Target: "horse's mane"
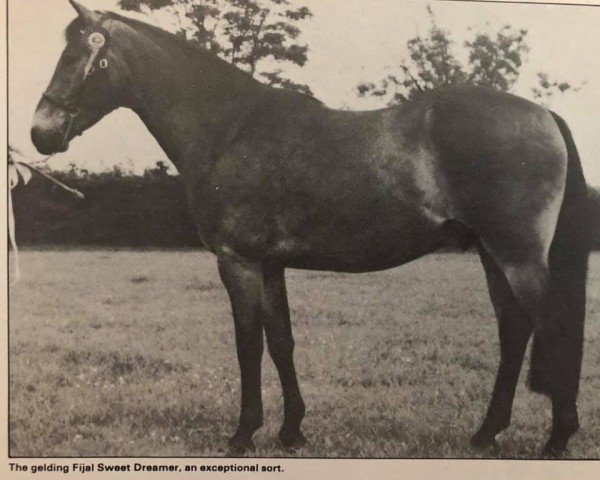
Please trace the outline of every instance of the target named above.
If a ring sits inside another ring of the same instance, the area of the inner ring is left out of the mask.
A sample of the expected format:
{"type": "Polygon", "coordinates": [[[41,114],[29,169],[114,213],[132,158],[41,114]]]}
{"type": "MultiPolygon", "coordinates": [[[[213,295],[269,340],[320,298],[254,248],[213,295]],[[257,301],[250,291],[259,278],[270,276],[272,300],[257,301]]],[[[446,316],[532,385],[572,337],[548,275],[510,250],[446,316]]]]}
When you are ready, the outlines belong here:
{"type": "MultiPolygon", "coordinates": [[[[191,61],[195,60],[212,62],[222,68],[234,74],[241,75],[260,83],[247,72],[238,68],[197,43],[191,42],[185,38],[167,31],[161,28],[139,20],[123,16],[114,12],[108,11],[97,12],[103,16],[103,17],[121,22],[127,25],[136,31],[152,39],[160,45],[166,46],[171,45],[188,56],[191,61]]],[[[66,27],[64,33],[67,43],[80,35],[80,31],[84,26],[79,16],[66,27]]],[[[322,103],[311,95],[284,89],[283,90],[293,94],[307,97],[319,103],[322,103]]]]}
{"type": "MultiPolygon", "coordinates": [[[[165,47],[172,46],[180,51],[184,52],[192,60],[197,59],[217,61],[227,67],[232,67],[232,71],[236,71],[244,74],[250,77],[246,72],[235,67],[207,50],[199,44],[191,42],[180,36],[169,32],[163,29],[139,20],[123,16],[110,11],[101,11],[97,13],[102,15],[103,19],[110,19],[122,22],[141,34],[148,37],[153,40],[159,45],[165,47]]],[[[73,41],[80,36],[80,32],[85,26],[78,16],[65,28],[64,35],[67,42],[73,41]]]]}
{"type": "Polygon", "coordinates": [[[216,56],[197,43],[193,43],[183,37],[167,31],[161,28],[139,20],[123,16],[113,12],[102,12],[103,17],[123,22],[135,30],[147,35],[153,39],[157,39],[162,44],[171,44],[193,55],[198,55],[216,57],[216,56]]]}

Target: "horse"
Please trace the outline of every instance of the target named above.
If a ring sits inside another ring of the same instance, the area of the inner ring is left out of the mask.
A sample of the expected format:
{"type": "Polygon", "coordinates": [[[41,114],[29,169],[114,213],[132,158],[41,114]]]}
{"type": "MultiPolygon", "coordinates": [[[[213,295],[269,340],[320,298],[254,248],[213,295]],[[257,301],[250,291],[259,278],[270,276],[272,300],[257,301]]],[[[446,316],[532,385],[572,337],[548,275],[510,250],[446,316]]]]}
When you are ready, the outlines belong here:
{"type": "Polygon", "coordinates": [[[285,268],[367,273],[399,266],[450,244],[474,245],[481,259],[498,323],[500,361],[489,407],[480,427],[470,441],[476,448],[494,445],[497,434],[509,426],[515,390],[529,338],[533,337],[528,387],[551,398],[552,428],[544,452],[553,455],[563,452],[579,425],[576,403],[582,358],[589,243],[586,182],[569,126],[555,113],[514,95],[480,87],[460,86],[426,92],[401,105],[374,111],[355,112],[332,110],[310,96],[266,86],[215,55],[157,27],[110,12],[95,11],[70,0],[78,15],[65,30],[66,46],[34,114],[30,137],[40,154],[66,151],[70,142],[116,108],[128,108],[137,114],[178,170],[198,232],[206,248],[216,256],[219,273],[231,302],[241,380],[241,402],[238,426],[228,445],[235,455],[254,450],[253,434],[262,425],[261,368],[264,335],[282,386],[284,419],[278,435],[283,447],[296,448],[306,442],[300,426],[306,412],[293,361],[294,344],[285,283],[285,268]]]}

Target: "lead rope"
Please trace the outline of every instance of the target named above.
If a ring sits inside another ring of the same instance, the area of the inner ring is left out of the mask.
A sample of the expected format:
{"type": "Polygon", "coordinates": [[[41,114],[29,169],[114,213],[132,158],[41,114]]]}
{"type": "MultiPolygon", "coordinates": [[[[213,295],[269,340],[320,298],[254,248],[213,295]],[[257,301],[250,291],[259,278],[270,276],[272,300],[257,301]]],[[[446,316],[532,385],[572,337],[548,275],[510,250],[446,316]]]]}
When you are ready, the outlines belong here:
{"type": "Polygon", "coordinates": [[[11,246],[13,251],[15,268],[14,269],[14,280],[10,281],[10,285],[15,285],[20,279],[19,254],[15,236],[15,224],[13,208],[12,195],[12,187],[9,187],[8,204],[8,211],[9,217],[8,221],[9,233],[9,238],[11,246]]]}
{"type": "Polygon", "coordinates": [[[28,174],[24,172],[20,172],[16,162],[13,157],[13,152],[22,156],[20,151],[9,146],[8,156],[9,162],[9,173],[8,184],[9,188],[8,197],[8,229],[10,245],[13,251],[14,259],[14,280],[10,281],[10,285],[14,285],[19,281],[21,276],[20,271],[19,252],[16,240],[15,231],[15,220],[14,215],[12,189],[19,183],[19,173],[22,177],[25,184],[29,181],[28,174]]]}
{"type": "Polygon", "coordinates": [[[13,158],[14,153],[25,159],[23,154],[16,148],[9,146],[8,158],[9,160],[9,172],[8,213],[9,240],[14,256],[14,279],[10,283],[11,286],[19,282],[21,276],[18,246],[16,240],[12,190],[19,182],[19,176],[23,177],[23,182],[26,186],[31,177],[31,171],[35,172],[80,199],[85,199],[84,195],[80,192],[67,186],[34,166],[48,161],[53,155],[44,158],[38,161],[32,162],[26,162],[18,161],[13,158]]]}

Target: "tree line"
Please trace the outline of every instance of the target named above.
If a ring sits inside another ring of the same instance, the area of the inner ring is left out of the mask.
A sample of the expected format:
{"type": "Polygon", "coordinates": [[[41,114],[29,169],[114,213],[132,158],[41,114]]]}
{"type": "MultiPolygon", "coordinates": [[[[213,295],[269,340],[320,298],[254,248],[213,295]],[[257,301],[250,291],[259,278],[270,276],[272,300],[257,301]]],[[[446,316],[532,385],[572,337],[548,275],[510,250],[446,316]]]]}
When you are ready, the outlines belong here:
{"type": "MultiPolygon", "coordinates": [[[[35,174],[27,186],[17,186],[13,191],[17,242],[24,246],[63,246],[169,248],[203,248],[189,210],[183,188],[178,176],[169,174],[166,164],[159,160],[154,168],[148,169],[141,175],[126,174],[117,166],[110,172],[94,174],[79,170],[74,166],[67,172],[51,172],[56,179],[82,192],[86,200],[79,200],[35,174]]],[[[590,188],[590,229],[595,249],[600,249],[600,194],[600,189],[590,188]]]]}

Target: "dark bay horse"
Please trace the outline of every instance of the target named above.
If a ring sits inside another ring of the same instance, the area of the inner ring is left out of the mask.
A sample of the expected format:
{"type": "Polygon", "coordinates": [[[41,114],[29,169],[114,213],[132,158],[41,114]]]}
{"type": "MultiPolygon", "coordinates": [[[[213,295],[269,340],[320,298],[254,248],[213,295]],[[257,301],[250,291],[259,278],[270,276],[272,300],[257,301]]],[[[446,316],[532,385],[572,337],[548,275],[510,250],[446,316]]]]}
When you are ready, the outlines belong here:
{"type": "Polygon", "coordinates": [[[264,331],[270,353],[280,376],[284,401],[284,420],[278,437],[285,446],[293,447],[305,441],[300,428],[305,412],[293,361],[294,349],[284,275],[285,267],[350,272],[367,272],[398,266],[451,243],[474,243],[478,247],[499,325],[501,357],[491,402],[482,425],[471,441],[478,446],[493,444],[496,435],[509,425],[515,389],[528,339],[534,336],[529,383],[533,390],[550,396],[554,421],[546,450],[552,454],[564,450],[571,435],[579,428],[576,401],[581,367],[588,245],[587,189],[574,141],[565,122],[555,114],[518,97],[483,88],[463,87],[430,92],[400,106],[371,112],[334,111],[308,96],[266,87],[224,61],[156,27],[110,13],[92,11],[70,0],[79,15],[66,29],[67,44],[49,86],[38,104],[31,133],[36,148],[45,155],[66,150],[70,141],[119,106],[135,111],[178,169],[200,235],[207,248],[217,256],[219,272],[231,299],[241,375],[241,411],[238,427],[229,444],[235,453],[253,448],[252,435],[262,424],[261,367],[264,331]]]}

